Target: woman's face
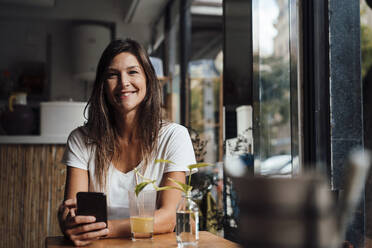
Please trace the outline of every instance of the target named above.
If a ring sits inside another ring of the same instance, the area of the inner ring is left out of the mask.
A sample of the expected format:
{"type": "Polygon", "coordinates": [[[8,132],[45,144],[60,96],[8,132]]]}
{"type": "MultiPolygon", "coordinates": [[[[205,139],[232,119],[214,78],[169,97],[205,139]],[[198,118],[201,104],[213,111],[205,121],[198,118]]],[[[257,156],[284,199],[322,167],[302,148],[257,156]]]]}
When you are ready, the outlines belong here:
{"type": "Polygon", "coordinates": [[[135,113],[141,103],[145,97],[146,93],[146,76],[144,71],[141,65],[135,56],[128,52],[124,52],[115,56],[112,61],[107,71],[106,82],[107,83],[106,92],[110,103],[124,113],[127,114],[131,112],[135,113]]]}

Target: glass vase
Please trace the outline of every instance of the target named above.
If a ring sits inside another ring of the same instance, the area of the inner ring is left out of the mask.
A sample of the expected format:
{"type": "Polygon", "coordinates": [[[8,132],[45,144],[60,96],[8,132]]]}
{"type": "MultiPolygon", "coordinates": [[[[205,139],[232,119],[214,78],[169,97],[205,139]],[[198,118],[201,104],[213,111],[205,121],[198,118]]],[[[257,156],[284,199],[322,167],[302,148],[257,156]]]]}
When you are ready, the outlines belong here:
{"type": "Polygon", "coordinates": [[[178,247],[189,246],[196,246],[199,238],[199,209],[196,203],[192,199],[191,192],[187,192],[189,193],[183,194],[181,199],[177,206],[176,215],[176,235],[178,247]]]}

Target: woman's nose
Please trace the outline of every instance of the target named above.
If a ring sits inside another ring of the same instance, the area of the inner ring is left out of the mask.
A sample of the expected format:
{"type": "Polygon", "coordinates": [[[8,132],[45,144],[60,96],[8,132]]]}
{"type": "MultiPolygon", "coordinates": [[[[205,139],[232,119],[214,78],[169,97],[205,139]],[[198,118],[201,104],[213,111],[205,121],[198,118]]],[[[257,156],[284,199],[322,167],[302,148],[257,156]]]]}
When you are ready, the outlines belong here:
{"type": "Polygon", "coordinates": [[[129,86],[130,84],[128,76],[121,74],[121,83],[124,88],[129,86]]]}
{"type": "Polygon", "coordinates": [[[130,86],[130,82],[129,81],[125,81],[123,80],[122,84],[124,88],[125,88],[130,86]]]}

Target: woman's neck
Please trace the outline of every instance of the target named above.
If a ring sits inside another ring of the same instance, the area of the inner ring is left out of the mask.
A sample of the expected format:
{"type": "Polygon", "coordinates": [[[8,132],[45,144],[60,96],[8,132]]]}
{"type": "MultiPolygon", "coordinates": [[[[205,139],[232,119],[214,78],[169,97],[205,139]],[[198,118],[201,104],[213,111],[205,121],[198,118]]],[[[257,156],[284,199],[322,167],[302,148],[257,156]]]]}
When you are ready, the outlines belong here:
{"type": "Polygon", "coordinates": [[[130,142],[135,140],[137,131],[136,126],[137,118],[135,113],[121,114],[123,113],[117,113],[115,116],[115,122],[119,136],[122,141],[130,142]]]}

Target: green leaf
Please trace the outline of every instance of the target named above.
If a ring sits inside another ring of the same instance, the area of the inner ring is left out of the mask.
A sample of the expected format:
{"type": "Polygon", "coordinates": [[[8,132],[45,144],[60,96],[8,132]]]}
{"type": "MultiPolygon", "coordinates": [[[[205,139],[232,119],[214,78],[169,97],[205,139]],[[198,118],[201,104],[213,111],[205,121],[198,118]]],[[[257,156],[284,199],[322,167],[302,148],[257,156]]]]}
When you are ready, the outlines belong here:
{"type": "Polygon", "coordinates": [[[186,193],[192,189],[192,187],[188,185],[183,183],[171,178],[167,178],[178,185],[182,190],[183,191],[186,193]]]}
{"type": "Polygon", "coordinates": [[[200,168],[210,166],[213,164],[205,163],[196,163],[198,164],[193,164],[188,166],[189,170],[191,170],[195,168],[200,168]]]}
{"type": "Polygon", "coordinates": [[[138,195],[148,184],[153,183],[157,180],[152,180],[154,181],[148,181],[137,184],[135,188],[135,192],[137,196],[138,196],[138,195]]]}
{"type": "Polygon", "coordinates": [[[161,159],[157,159],[156,158],[155,163],[166,163],[175,164],[175,163],[169,160],[161,159]]]}

